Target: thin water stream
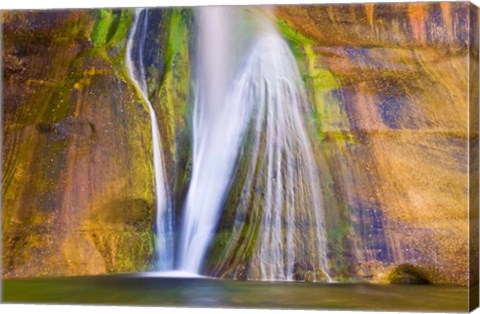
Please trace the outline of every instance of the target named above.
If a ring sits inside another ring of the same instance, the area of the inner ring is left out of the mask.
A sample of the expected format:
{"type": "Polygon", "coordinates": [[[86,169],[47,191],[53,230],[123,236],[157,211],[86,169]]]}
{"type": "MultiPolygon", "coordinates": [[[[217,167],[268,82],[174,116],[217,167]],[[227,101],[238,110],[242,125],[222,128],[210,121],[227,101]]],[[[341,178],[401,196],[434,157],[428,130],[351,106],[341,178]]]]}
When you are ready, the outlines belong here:
{"type": "Polygon", "coordinates": [[[128,73],[132,83],[146,105],[150,117],[152,138],[155,190],[156,212],[156,270],[172,270],[174,261],[174,241],[173,210],[169,201],[164,171],[164,167],[161,146],[161,142],[157,118],[153,106],[149,99],[143,60],[146,35],[146,31],[148,23],[148,9],[136,9],[134,22],[127,43],[125,60],[128,73]]]}

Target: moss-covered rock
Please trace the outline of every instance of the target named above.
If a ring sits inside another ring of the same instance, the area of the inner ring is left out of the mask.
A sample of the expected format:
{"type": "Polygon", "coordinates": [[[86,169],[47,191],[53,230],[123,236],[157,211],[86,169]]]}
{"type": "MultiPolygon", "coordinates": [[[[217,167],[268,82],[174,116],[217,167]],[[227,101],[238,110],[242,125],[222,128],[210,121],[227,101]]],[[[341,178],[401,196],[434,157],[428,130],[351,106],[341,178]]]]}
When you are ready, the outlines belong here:
{"type": "Polygon", "coordinates": [[[113,19],[109,29],[113,34],[102,44],[92,41],[91,32],[103,17],[94,11],[75,10],[44,12],[11,12],[3,14],[4,58],[8,60],[4,74],[4,162],[2,226],[3,230],[3,276],[10,277],[76,275],[124,271],[139,271],[147,268],[153,258],[153,223],[155,215],[152,209],[154,201],[151,153],[151,131],[143,126],[149,123],[148,114],[124,76],[122,57],[125,44],[126,29],[130,26],[132,10],[113,13],[113,19]]]}
{"type": "MultiPolygon", "coordinates": [[[[134,15],[133,9],[103,9],[99,10],[31,11],[2,13],[4,49],[4,80],[3,207],[3,274],[7,277],[74,275],[142,271],[150,268],[154,257],[156,215],[150,121],[148,109],[133,86],[124,63],[126,43],[134,15]]],[[[189,9],[150,9],[149,45],[146,60],[149,91],[159,121],[169,188],[175,200],[183,198],[188,182],[189,145],[187,131],[188,117],[190,58],[189,54],[191,13],[189,9]]]]}

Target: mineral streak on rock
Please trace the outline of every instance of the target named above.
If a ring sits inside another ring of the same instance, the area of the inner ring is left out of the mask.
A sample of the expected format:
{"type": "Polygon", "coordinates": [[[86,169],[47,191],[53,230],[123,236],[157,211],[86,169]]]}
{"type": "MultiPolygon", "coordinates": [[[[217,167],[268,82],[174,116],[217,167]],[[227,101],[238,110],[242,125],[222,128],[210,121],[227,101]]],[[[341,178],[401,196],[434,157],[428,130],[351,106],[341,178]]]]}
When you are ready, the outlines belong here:
{"type": "Polygon", "coordinates": [[[469,133],[468,122],[469,106],[477,106],[469,101],[469,86],[478,86],[478,72],[474,83],[470,82],[469,69],[478,69],[476,58],[469,58],[473,38],[478,37],[478,24],[471,23],[479,11],[467,2],[441,3],[302,6],[277,7],[276,12],[285,33],[290,35],[292,45],[303,61],[304,79],[310,87],[310,98],[318,117],[315,121],[317,137],[317,156],[323,155],[321,170],[332,179],[324,188],[333,200],[327,229],[334,230],[350,221],[348,229],[342,236],[343,241],[351,245],[352,249],[338,252],[332,257],[339,260],[348,260],[355,275],[371,280],[380,280],[384,271],[395,265],[409,263],[425,268],[433,282],[467,284],[468,277],[468,141],[478,142],[478,132],[469,133]]]}

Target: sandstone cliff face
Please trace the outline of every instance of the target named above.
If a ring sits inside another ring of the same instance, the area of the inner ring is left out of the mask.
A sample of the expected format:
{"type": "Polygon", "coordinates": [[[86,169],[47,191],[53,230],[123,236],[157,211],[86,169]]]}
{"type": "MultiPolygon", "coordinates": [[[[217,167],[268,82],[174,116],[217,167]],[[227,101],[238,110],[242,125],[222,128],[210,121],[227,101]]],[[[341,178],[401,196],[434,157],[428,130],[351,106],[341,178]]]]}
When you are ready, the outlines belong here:
{"type": "MultiPolygon", "coordinates": [[[[125,43],[133,18],[133,10],[94,10],[90,11],[24,12],[10,12],[3,15],[4,50],[3,153],[3,275],[9,277],[74,275],[142,271],[151,268],[154,252],[154,182],[150,122],[147,110],[130,82],[124,66],[125,43]]],[[[180,98],[188,99],[188,95],[179,95],[175,87],[161,93],[153,94],[162,123],[162,134],[166,139],[164,149],[167,154],[174,149],[179,132],[170,131],[183,128],[175,111],[182,103],[180,98]],[[162,109],[160,102],[163,96],[171,100],[167,109],[162,109]],[[169,115],[163,114],[163,110],[169,110],[169,115]]],[[[171,74],[178,67],[184,67],[176,73],[188,80],[185,69],[188,65],[188,55],[179,61],[178,51],[186,42],[182,41],[175,47],[170,47],[167,35],[164,47],[155,47],[161,54],[169,46],[169,59],[165,63],[170,70],[159,69],[157,83],[167,79],[171,85],[177,81],[171,74]]],[[[157,11],[159,26],[167,29],[172,13],[157,11]]],[[[176,169],[175,161],[181,154],[169,154],[168,169],[176,169]]],[[[181,15],[178,22],[186,32],[185,23],[181,15]]]]}
{"type": "MultiPolygon", "coordinates": [[[[331,275],[339,280],[361,279],[383,282],[393,267],[407,262],[421,269],[432,283],[468,283],[468,144],[478,142],[478,134],[469,118],[478,88],[469,71],[478,71],[478,43],[467,35],[478,34],[477,11],[471,4],[457,3],[303,6],[276,7],[275,13],[280,31],[287,39],[298,60],[314,115],[305,119],[319,170],[325,212],[331,275]]],[[[150,122],[146,106],[133,88],[124,65],[126,40],[133,18],[133,10],[3,12],[3,175],[2,182],[3,276],[8,277],[59,276],[143,271],[151,268],[154,257],[155,199],[150,122]]],[[[167,184],[178,224],[190,177],[190,69],[193,16],[191,10],[158,10],[149,11],[148,42],[144,59],[149,97],[157,114],[162,140],[167,184]]],[[[229,197],[217,235],[204,268],[206,272],[227,278],[241,278],[250,259],[226,261],[223,254],[234,217],[229,197]]],[[[298,265],[298,277],[304,278],[309,265],[298,265]]]]}
{"type": "MultiPolygon", "coordinates": [[[[45,14],[41,12],[9,13],[4,16],[5,75],[4,80],[6,94],[4,101],[4,180],[3,190],[4,274],[9,277],[93,274],[145,269],[153,252],[151,233],[154,223],[150,144],[151,136],[148,129],[137,126],[150,123],[146,111],[130,86],[118,61],[124,45],[123,38],[128,30],[107,26],[110,34],[93,34],[98,12],[87,11],[58,12],[45,14]]],[[[130,20],[131,16],[118,17],[130,20]]]]}
{"type": "Polygon", "coordinates": [[[477,69],[478,41],[477,9],[469,3],[431,3],[426,4],[385,4],[277,7],[276,12],[280,19],[280,25],[303,61],[304,77],[316,115],[315,124],[317,156],[324,156],[320,162],[328,198],[335,200],[326,208],[332,240],[336,238],[349,245],[329,248],[335,261],[353,261],[351,269],[343,268],[339,272],[377,281],[385,280],[383,276],[394,264],[411,263],[425,270],[433,282],[468,283],[468,140],[478,141],[478,131],[469,132],[469,108],[477,106],[475,99],[469,99],[469,88],[472,94],[478,93],[477,78],[470,82],[469,69],[477,69]]]}

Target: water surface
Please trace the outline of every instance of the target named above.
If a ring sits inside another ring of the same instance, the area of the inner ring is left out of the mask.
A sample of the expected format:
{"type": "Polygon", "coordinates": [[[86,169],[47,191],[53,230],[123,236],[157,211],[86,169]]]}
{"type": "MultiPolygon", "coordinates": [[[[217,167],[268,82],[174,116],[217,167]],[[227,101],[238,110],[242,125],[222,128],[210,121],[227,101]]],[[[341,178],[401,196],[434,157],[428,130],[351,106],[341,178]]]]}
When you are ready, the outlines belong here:
{"type": "Polygon", "coordinates": [[[68,304],[140,305],[202,307],[265,308],[304,309],[406,310],[413,311],[467,311],[468,293],[467,287],[455,286],[411,285],[332,284],[293,282],[269,282],[220,280],[204,278],[167,278],[126,275],[112,276],[71,277],[36,279],[10,279],[3,281],[3,302],[14,303],[45,303],[68,304]]]}

